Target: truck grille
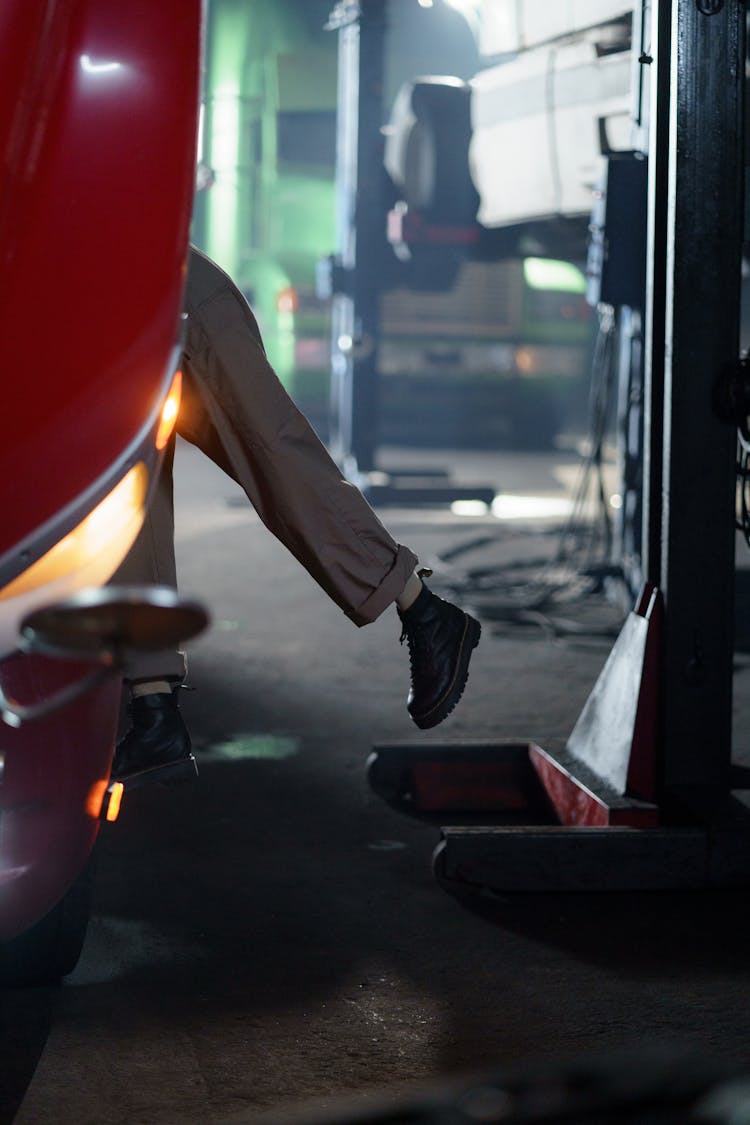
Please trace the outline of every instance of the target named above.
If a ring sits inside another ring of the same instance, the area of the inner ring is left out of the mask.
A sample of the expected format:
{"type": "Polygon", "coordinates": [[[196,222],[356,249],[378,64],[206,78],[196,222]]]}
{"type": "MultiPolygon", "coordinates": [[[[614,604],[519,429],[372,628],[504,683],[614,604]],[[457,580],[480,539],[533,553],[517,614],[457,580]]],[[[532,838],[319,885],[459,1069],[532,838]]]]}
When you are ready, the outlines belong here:
{"type": "Polygon", "coordinates": [[[516,332],[521,322],[523,293],[522,262],[513,261],[500,263],[469,262],[463,265],[453,288],[447,292],[433,292],[397,288],[383,295],[381,308],[381,330],[383,335],[426,335],[444,337],[498,338],[516,332]]]}

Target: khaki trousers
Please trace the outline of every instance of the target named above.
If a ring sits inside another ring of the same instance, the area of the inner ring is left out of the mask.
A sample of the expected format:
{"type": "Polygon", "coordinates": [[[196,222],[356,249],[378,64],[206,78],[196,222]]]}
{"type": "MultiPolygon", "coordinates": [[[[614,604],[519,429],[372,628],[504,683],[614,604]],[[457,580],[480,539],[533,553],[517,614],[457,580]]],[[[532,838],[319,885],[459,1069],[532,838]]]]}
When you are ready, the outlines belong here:
{"type": "MultiPolygon", "coordinates": [[[[397,598],[418,563],[414,553],[394,541],[357,488],[344,478],[306,419],[294,405],[266,359],[258,326],[248,304],[229,277],[201,252],[191,248],[186,292],[187,331],[183,367],[183,397],[176,432],[199,448],[241,486],[262,520],[352,621],[360,626],[373,621],[397,598]]],[[[173,444],[167,452],[155,495],[141,533],[112,582],[176,586],[172,484],[173,444]]],[[[132,661],[126,671],[126,679],[185,678],[185,662],[181,652],[151,653],[132,661]]]]}

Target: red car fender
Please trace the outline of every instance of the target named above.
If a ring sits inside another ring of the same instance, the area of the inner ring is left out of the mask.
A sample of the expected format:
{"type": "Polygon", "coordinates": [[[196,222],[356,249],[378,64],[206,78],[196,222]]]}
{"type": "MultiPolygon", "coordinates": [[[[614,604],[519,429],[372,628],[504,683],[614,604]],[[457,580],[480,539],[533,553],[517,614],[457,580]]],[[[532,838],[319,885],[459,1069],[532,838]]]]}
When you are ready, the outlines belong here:
{"type": "MultiPolygon", "coordinates": [[[[114,677],[55,714],[14,729],[3,725],[0,759],[0,939],[11,938],[45,915],[58,901],[85,865],[97,837],[105,800],[119,707],[120,682],[114,677]]],[[[37,656],[16,656],[3,665],[1,686],[22,701],[38,699],[79,677],[87,668],[37,656]]]]}
{"type": "Polygon", "coordinates": [[[103,476],[138,433],[160,396],[177,335],[194,180],[200,37],[200,0],[46,0],[5,0],[0,7],[0,148],[4,156],[0,206],[0,337],[3,341],[3,438],[0,455],[4,518],[0,532],[0,566],[7,551],[70,504],[103,476]]]}
{"type": "MultiPolygon", "coordinates": [[[[4,0],[0,6],[0,147],[4,172],[0,188],[0,338],[3,342],[3,418],[0,448],[0,619],[17,611],[15,596],[2,600],[3,589],[81,521],[138,460],[153,474],[159,464],[154,442],[158,416],[180,353],[180,319],[194,182],[201,39],[201,0],[4,0]]],[[[118,683],[114,680],[49,717],[14,730],[0,722],[0,938],[9,938],[29,927],[62,896],[81,870],[96,838],[101,797],[108,778],[117,716],[118,683]]],[[[0,688],[27,705],[44,698],[88,669],[35,656],[14,656],[0,661],[0,688]]]]}

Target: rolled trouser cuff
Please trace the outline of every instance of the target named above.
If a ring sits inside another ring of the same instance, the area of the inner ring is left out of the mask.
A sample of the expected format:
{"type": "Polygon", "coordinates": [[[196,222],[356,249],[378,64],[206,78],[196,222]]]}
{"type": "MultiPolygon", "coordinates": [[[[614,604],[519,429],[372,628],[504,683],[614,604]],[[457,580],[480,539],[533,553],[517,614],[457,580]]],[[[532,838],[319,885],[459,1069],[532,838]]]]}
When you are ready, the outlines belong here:
{"type": "Polygon", "coordinates": [[[408,580],[418,565],[418,558],[408,547],[398,544],[397,552],[392,566],[381,582],[365,601],[355,609],[347,612],[347,616],[359,627],[374,622],[388,606],[395,602],[404,589],[408,580]]]}

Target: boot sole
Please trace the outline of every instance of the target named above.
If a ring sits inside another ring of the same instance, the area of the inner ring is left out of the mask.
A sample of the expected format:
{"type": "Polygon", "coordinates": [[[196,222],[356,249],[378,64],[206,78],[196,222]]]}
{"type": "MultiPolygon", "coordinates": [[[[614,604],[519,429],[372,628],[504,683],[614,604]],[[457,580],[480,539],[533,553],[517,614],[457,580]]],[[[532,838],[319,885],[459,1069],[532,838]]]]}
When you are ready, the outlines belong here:
{"type": "Polygon", "coordinates": [[[439,724],[452,712],[462,696],[468,679],[469,664],[473,650],[477,647],[481,634],[481,624],[467,613],[466,624],[460,646],[453,679],[442,699],[429,711],[419,715],[411,715],[413,721],[421,729],[429,729],[439,724]]]}
{"type": "Polygon", "coordinates": [[[178,759],[172,762],[157,765],[125,775],[112,777],[110,782],[118,782],[122,784],[125,792],[149,783],[157,783],[167,786],[194,780],[198,775],[198,768],[195,758],[192,754],[188,757],[178,759]]]}

